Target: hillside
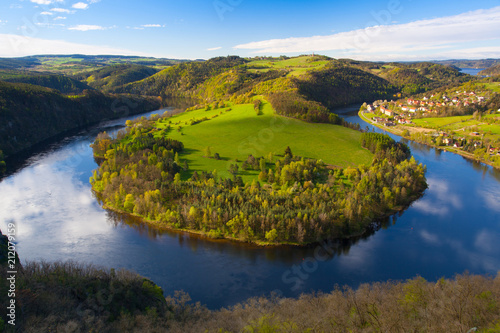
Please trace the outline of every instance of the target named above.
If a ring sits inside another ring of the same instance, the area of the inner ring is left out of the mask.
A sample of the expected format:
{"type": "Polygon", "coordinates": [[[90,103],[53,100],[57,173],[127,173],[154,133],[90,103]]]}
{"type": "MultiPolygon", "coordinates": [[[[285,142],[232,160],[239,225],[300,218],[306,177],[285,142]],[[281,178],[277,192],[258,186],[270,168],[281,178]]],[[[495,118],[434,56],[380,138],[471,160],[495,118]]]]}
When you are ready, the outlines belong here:
{"type": "Polygon", "coordinates": [[[64,94],[80,94],[87,89],[93,89],[85,83],[78,81],[78,80],[61,75],[51,74],[47,74],[31,71],[7,70],[0,70],[0,81],[15,83],[25,83],[44,87],[54,89],[64,94]]]}
{"type": "Polygon", "coordinates": [[[159,107],[159,102],[152,99],[142,99],[129,96],[118,96],[104,95],[98,92],[86,90],[83,95],[66,97],[54,90],[27,84],[0,82],[0,148],[7,156],[21,151],[61,133],[94,124],[104,119],[111,119],[153,110],[159,107]],[[129,108],[130,105],[138,105],[134,108],[129,108]]]}
{"type": "Polygon", "coordinates": [[[478,75],[487,76],[493,76],[500,75],[500,63],[483,70],[478,73],[478,75]]]}
{"type": "Polygon", "coordinates": [[[400,93],[407,95],[430,90],[441,86],[470,80],[470,76],[461,73],[452,67],[428,63],[405,64],[399,63],[388,64],[356,61],[347,59],[334,60],[323,56],[311,56],[244,59],[235,56],[226,58],[217,58],[204,62],[195,62],[173,66],[143,80],[131,83],[116,91],[167,97],[189,97],[202,103],[209,103],[221,100],[230,100],[237,103],[251,102],[252,96],[263,95],[269,99],[279,114],[298,114],[288,107],[283,99],[294,100],[303,105],[300,118],[329,118],[322,108],[331,110],[336,107],[361,102],[372,99],[390,99],[400,93]],[[315,115],[305,116],[312,113],[315,115]]]}
{"type": "Polygon", "coordinates": [[[297,79],[298,91],[308,99],[316,101],[321,103],[329,109],[337,107],[361,102],[365,100],[392,98],[398,91],[396,87],[386,80],[374,75],[353,67],[345,66],[338,66],[334,65],[315,71],[311,71],[309,74],[297,79]]]}
{"type": "Polygon", "coordinates": [[[230,68],[232,68],[247,62],[243,59],[235,56],[214,58],[203,62],[194,62],[184,63],[167,68],[152,76],[143,80],[124,86],[122,90],[116,91],[137,94],[143,94],[155,96],[176,97],[191,97],[193,89],[210,78],[230,68]]]}
{"type": "Polygon", "coordinates": [[[132,64],[121,64],[119,65],[110,65],[97,70],[83,73],[75,76],[75,79],[82,81],[94,88],[104,92],[112,92],[120,89],[124,85],[133,82],[142,80],[157,73],[159,70],[155,68],[142,65],[132,64]]]}
{"type": "Polygon", "coordinates": [[[433,63],[445,65],[454,66],[458,68],[488,68],[500,63],[500,59],[482,59],[476,60],[463,59],[459,60],[449,60],[433,61],[433,63]]]}
{"type": "MultiPolygon", "coordinates": [[[[29,69],[37,71],[54,73],[68,75],[73,75],[84,72],[91,71],[111,65],[126,64],[132,64],[146,66],[161,69],[187,61],[187,60],[168,59],[160,58],[154,58],[131,56],[103,55],[84,55],[77,54],[73,55],[38,55],[21,58],[15,58],[14,60],[30,65],[29,69]]],[[[1,63],[3,59],[0,59],[0,65],[1,63]]]]}

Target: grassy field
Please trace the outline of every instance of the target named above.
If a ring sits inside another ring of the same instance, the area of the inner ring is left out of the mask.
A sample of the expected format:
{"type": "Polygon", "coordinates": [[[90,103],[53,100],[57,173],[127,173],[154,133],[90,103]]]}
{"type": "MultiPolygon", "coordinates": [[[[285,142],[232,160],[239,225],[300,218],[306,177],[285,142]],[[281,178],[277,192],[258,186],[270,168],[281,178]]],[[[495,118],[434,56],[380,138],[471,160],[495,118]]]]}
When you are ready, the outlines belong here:
{"type": "Polygon", "coordinates": [[[246,65],[251,71],[258,72],[263,72],[268,71],[272,69],[287,69],[292,71],[287,76],[299,76],[304,74],[308,71],[315,69],[320,69],[326,66],[330,62],[327,60],[316,60],[316,58],[312,56],[303,56],[284,60],[275,59],[271,60],[267,59],[263,60],[255,60],[248,63],[246,65]]]}
{"type": "MultiPolygon", "coordinates": [[[[201,170],[210,171],[217,170],[220,176],[229,177],[228,167],[238,160],[240,165],[251,154],[255,157],[267,157],[270,152],[275,155],[283,155],[285,149],[289,145],[294,155],[310,158],[321,159],[328,164],[341,167],[352,165],[367,164],[371,162],[373,155],[366,150],[361,148],[359,140],[361,133],[344,127],[327,124],[314,124],[275,115],[269,103],[264,103],[261,116],[257,116],[253,106],[249,104],[233,106],[231,111],[227,111],[228,108],[207,111],[203,110],[196,110],[180,114],[158,124],[159,128],[168,126],[170,120],[172,129],[169,133],[169,137],[183,142],[186,150],[179,158],[188,161],[190,170],[201,170]],[[208,146],[212,155],[217,152],[220,156],[221,160],[203,157],[208,146]],[[193,125],[189,125],[190,121],[194,119],[198,120],[206,117],[210,119],[193,125]]],[[[250,181],[259,175],[257,171],[247,171],[240,174],[244,181],[250,181]]]]}
{"type": "Polygon", "coordinates": [[[492,91],[499,93],[500,93],[500,82],[493,82],[491,83],[484,83],[485,88],[492,91]]]}
{"type": "MultiPolygon", "coordinates": [[[[474,125],[473,123],[477,121],[472,120],[471,124],[472,115],[467,115],[465,116],[444,117],[438,118],[428,118],[414,119],[413,122],[416,126],[435,129],[447,127],[451,125],[457,125],[461,128],[474,125]]],[[[457,126],[452,126],[455,127],[457,126]]]]}

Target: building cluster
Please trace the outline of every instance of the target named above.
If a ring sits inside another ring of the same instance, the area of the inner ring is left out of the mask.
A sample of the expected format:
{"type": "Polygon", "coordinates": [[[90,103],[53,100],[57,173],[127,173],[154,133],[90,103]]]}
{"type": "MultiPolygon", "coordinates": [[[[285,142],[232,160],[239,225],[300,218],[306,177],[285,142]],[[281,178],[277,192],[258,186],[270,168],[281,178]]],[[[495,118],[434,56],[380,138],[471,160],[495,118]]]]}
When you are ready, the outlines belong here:
{"type": "Polygon", "coordinates": [[[408,98],[405,103],[398,103],[397,105],[402,111],[407,112],[414,113],[418,111],[423,111],[424,116],[429,113],[438,113],[440,107],[465,107],[482,104],[485,100],[485,97],[476,95],[476,92],[460,91],[456,91],[450,96],[446,95],[438,96],[432,95],[429,97],[426,96],[421,99],[416,99],[408,98]]]}
{"type": "Polygon", "coordinates": [[[485,101],[485,97],[476,95],[476,92],[460,91],[455,91],[453,94],[433,95],[429,97],[426,96],[420,99],[413,98],[409,98],[404,101],[375,102],[366,106],[367,112],[377,113],[377,112],[390,118],[378,117],[372,118],[375,122],[383,124],[386,126],[393,126],[397,124],[411,124],[413,116],[418,112],[423,116],[427,116],[433,113],[438,114],[440,108],[447,107],[467,107],[473,105],[479,105],[485,101]]]}

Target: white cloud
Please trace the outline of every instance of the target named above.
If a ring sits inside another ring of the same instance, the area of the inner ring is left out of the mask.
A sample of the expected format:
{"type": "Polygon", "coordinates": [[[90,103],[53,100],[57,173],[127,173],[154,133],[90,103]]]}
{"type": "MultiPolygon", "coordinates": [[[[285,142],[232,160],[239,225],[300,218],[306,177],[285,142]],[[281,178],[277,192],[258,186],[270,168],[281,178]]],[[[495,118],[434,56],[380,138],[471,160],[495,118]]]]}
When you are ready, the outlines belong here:
{"type": "Polygon", "coordinates": [[[41,12],[40,15],[53,15],[53,13],[44,11],[45,12],[41,12]]]}
{"type": "Polygon", "coordinates": [[[38,26],[46,28],[61,27],[66,26],[63,24],[45,23],[36,22],[38,23],[34,23],[38,26]]]}
{"type": "MultiPolygon", "coordinates": [[[[366,28],[324,36],[318,36],[267,40],[237,45],[234,49],[257,50],[253,53],[291,53],[333,51],[342,56],[371,58],[378,57],[403,57],[415,56],[419,52],[430,54],[449,53],[454,54],[465,48],[462,44],[471,42],[486,41],[498,45],[500,26],[500,6],[490,9],[473,11],[458,15],[418,21],[402,24],[389,25],[390,17],[384,22],[366,28]]],[[[490,49],[486,46],[484,51],[476,50],[479,57],[490,49]]],[[[498,52],[494,51],[495,58],[500,56],[498,52]]]]}
{"type": "Polygon", "coordinates": [[[61,8],[53,8],[50,10],[54,12],[65,13],[71,13],[73,12],[67,9],[61,8]]]}
{"type": "MultiPolygon", "coordinates": [[[[153,24],[146,24],[138,27],[133,27],[133,29],[138,30],[144,30],[146,28],[163,28],[167,25],[153,24]]],[[[131,27],[126,27],[129,28],[131,27]]]]}
{"type": "Polygon", "coordinates": [[[66,20],[67,18],[68,17],[59,16],[57,17],[55,17],[54,20],[66,20]]]}
{"type": "Polygon", "coordinates": [[[106,30],[107,28],[101,26],[95,25],[79,25],[72,27],[68,28],[68,30],[84,31],[101,30],[106,30]]]}
{"type": "Polygon", "coordinates": [[[27,37],[21,35],[5,34],[0,34],[0,57],[18,57],[42,54],[79,54],[98,55],[102,54],[119,55],[153,56],[150,54],[105,46],[91,45],[81,44],[68,42],[61,40],[51,40],[27,37]]]}
{"type": "Polygon", "coordinates": [[[86,3],[80,2],[76,3],[72,6],[72,8],[79,9],[86,9],[90,6],[86,3]]]}
{"type": "Polygon", "coordinates": [[[35,3],[39,5],[49,5],[58,2],[64,2],[64,0],[29,0],[33,3],[35,3]]]}
{"type": "Polygon", "coordinates": [[[11,4],[9,8],[12,9],[21,9],[23,8],[22,5],[16,3],[12,3],[14,4],[11,4]]]}
{"type": "Polygon", "coordinates": [[[434,178],[428,178],[427,180],[429,187],[429,193],[421,199],[413,203],[412,207],[417,210],[430,215],[447,216],[450,211],[454,211],[462,209],[463,205],[460,197],[455,194],[449,183],[443,180],[434,178]]]}
{"type": "Polygon", "coordinates": [[[214,47],[212,48],[208,48],[207,51],[215,51],[223,48],[221,47],[214,47]]]}

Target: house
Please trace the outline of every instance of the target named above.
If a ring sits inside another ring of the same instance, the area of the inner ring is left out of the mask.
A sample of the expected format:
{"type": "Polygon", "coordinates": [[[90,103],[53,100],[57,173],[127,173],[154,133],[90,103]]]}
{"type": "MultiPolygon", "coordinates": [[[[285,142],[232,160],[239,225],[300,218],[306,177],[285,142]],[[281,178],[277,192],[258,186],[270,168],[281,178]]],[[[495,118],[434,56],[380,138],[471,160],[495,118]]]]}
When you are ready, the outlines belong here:
{"type": "Polygon", "coordinates": [[[446,145],[448,146],[452,145],[454,140],[451,138],[444,138],[442,142],[446,145]]]}
{"type": "Polygon", "coordinates": [[[388,109],[383,106],[381,106],[380,109],[382,113],[388,116],[393,116],[394,112],[388,109]]]}
{"type": "Polygon", "coordinates": [[[416,112],[416,108],[411,108],[407,111],[414,113],[416,112]]]}

